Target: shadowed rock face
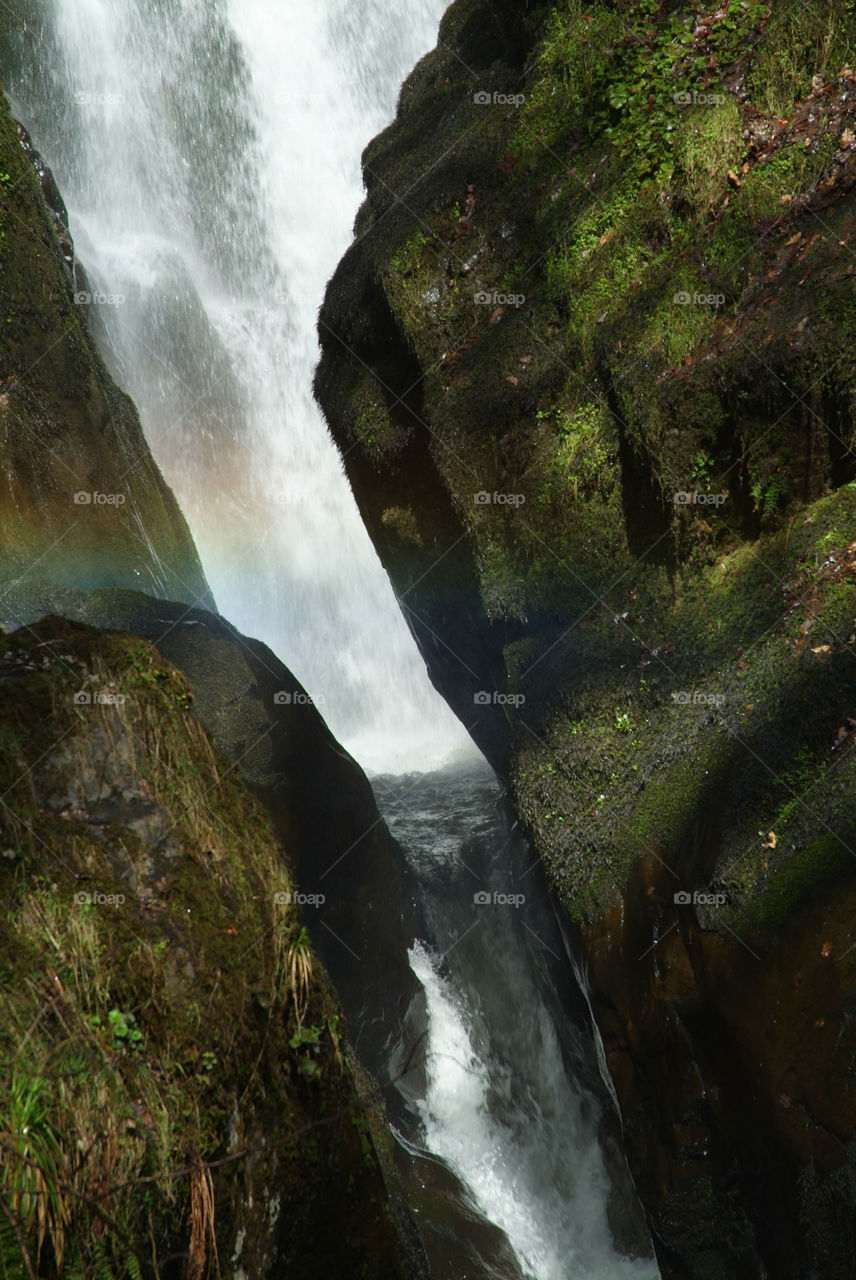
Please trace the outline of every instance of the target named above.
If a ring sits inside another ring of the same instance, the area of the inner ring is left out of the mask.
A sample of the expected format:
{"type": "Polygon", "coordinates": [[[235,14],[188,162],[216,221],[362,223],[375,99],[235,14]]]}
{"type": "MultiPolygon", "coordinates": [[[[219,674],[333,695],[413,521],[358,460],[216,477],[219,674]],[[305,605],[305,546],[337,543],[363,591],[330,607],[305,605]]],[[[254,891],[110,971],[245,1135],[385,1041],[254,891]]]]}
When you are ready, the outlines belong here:
{"type": "MultiPolygon", "coordinates": [[[[408,1097],[419,1097],[424,1089],[425,996],[407,961],[419,920],[409,868],[379,813],[371,787],[359,766],[337,743],[299,682],[264,644],[245,637],[223,619],[208,612],[113,588],[90,592],[53,588],[32,578],[4,596],[0,625],[27,637],[46,613],[145,638],[186,680],[194,711],[234,773],[262,802],[282,846],[299,895],[295,905],[346,1014],[345,1031],[361,1065],[371,1071],[372,1083],[360,1083],[363,1102],[370,1107],[377,1085],[383,1095],[372,1111],[373,1142],[388,1131],[384,1105],[392,1121],[416,1143],[420,1132],[394,1083],[400,1075],[408,1097]]],[[[452,1258],[476,1280],[514,1280],[522,1274],[504,1234],[477,1211],[457,1177],[443,1163],[424,1157],[417,1147],[397,1148],[383,1151],[386,1189],[413,1275],[420,1277],[424,1245],[432,1276],[441,1277],[452,1258]],[[411,1212],[417,1213],[419,1243],[411,1212]]],[[[107,766],[94,751],[91,768],[76,767],[72,782],[63,768],[61,795],[50,787],[55,768],[45,774],[47,808],[86,807],[90,831],[119,819],[146,847],[145,882],[139,885],[133,868],[122,871],[135,893],[172,875],[171,823],[128,773],[126,757],[113,741],[107,766]]]]}
{"type": "Polygon", "coordinates": [[[565,12],[464,0],[447,10],[438,46],[404,83],[396,121],[363,154],[367,198],[320,315],[322,357],[315,386],[368,526],[437,686],[507,778],[566,920],[568,948],[584,977],[624,1121],[626,1147],[666,1276],[708,1279],[850,1275],[854,1256],[856,935],[852,929],[856,827],[854,380],[846,342],[853,323],[851,240],[856,210],[856,88],[853,15],[842,1],[827,10],[832,35],[797,5],[651,14],[621,3],[565,12]]]}
{"type": "Polygon", "coordinates": [[[3,1265],[51,1278],[96,1267],[105,1275],[201,1276],[216,1259],[234,1277],[428,1276],[420,1244],[396,1183],[391,1136],[375,1093],[342,1037],[340,1009],[327,978],[305,939],[294,893],[293,863],[269,819],[193,714],[191,686],[159,652],[140,638],[48,617],[5,636],[0,666],[0,772],[3,782],[0,936],[0,1042],[11,1077],[2,1080],[4,1167],[10,1187],[19,1188],[34,1168],[51,1196],[39,1217],[22,1195],[10,1196],[9,1217],[20,1229],[2,1241],[3,1265]]]}
{"type": "Polygon", "coordinates": [[[72,244],[65,221],[64,205],[49,170],[10,115],[5,98],[0,95],[0,305],[4,322],[0,352],[0,444],[4,479],[0,496],[0,573],[6,582],[25,576],[37,565],[40,579],[87,588],[104,585],[122,586],[213,609],[214,605],[188,527],[147,446],[134,405],[111,380],[90,336],[87,322],[88,294],[81,276],[76,283],[72,244]]]}
{"type": "Polygon", "coordinates": [[[224,620],[204,610],[156,600],[138,593],[106,589],[90,593],[53,589],[29,582],[26,597],[7,594],[0,623],[7,627],[31,623],[48,611],[96,626],[131,632],[148,640],[187,677],[194,699],[194,711],[241,778],[263,801],[292,860],[300,893],[306,898],[301,911],[348,1014],[349,1033],[362,1061],[382,1084],[396,1063],[402,1065],[421,1026],[406,1030],[410,1008],[421,989],[409,967],[406,950],[413,943],[416,915],[406,866],[378,811],[371,788],[361,769],[333,737],[299,682],[263,643],[245,637],[224,620]]]}
{"type": "MultiPolygon", "coordinates": [[[[0,117],[0,295],[6,320],[0,352],[0,416],[7,486],[0,498],[0,626],[20,632],[8,679],[29,678],[32,640],[39,663],[66,634],[65,624],[46,613],[144,637],[159,647],[145,651],[152,680],[170,686],[178,669],[188,681],[179,710],[191,704],[233,773],[262,801],[284,852],[281,870],[293,872],[298,900],[285,905],[291,922],[302,920],[342,1002],[360,1065],[349,1059],[337,1096],[327,1099],[345,1118],[311,1110],[296,1159],[259,1158],[238,1190],[228,1168],[216,1179],[219,1248],[228,1244],[236,1275],[267,1275],[271,1267],[307,1274],[423,1277],[426,1255],[402,1193],[433,1224],[425,1239],[433,1275],[443,1272],[450,1248],[479,1280],[520,1275],[505,1236],[476,1213],[455,1176],[416,1153],[395,1152],[375,1081],[395,1119],[417,1137],[402,1096],[386,1082],[406,1071],[410,1097],[424,1086],[420,1038],[425,1029],[424,995],[407,962],[417,917],[406,865],[378,812],[368,780],[329,732],[299,683],[269,650],[218,618],[186,525],[149,452],[133,405],[114,385],[101,362],[86,322],[88,285],[68,232],[66,209],[49,169],[1,101],[0,117]],[[280,1208],[302,1176],[305,1171],[297,1229],[280,1208]],[[325,1141],[315,1141],[312,1126],[320,1115],[325,1141]]],[[[133,736],[94,716],[86,746],[52,754],[41,773],[39,801],[47,822],[82,823],[99,854],[99,875],[115,878],[145,912],[160,912],[185,867],[175,835],[176,813],[151,797],[133,750],[133,736]]],[[[286,1137],[275,1110],[289,1111],[290,1098],[264,1075],[265,1107],[231,1114],[230,1143],[254,1149],[286,1137]]],[[[318,1059],[326,1072],[331,1049],[340,1073],[336,1043],[317,1045],[317,1016],[306,1037],[270,1043],[270,1053],[293,1058],[297,1074],[318,1059]]],[[[245,1061],[221,1062],[217,1071],[226,1089],[259,1053],[248,1033],[245,1061]]],[[[255,894],[222,934],[252,933],[255,894]]],[[[168,971],[165,981],[176,996],[194,972],[188,957],[182,975],[168,971]]],[[[88,631],[80,643],[112,652],[116,637],[93,639],[88,631]]],[[[172,1219],[163,1223],[159,1240],[179,1245],[172,1219]]],[[[247,849],[249,877],[262,872],[247,849]]],[[[54,707],[44,714],[48,730],[56,719],[54,707]]],[[[334,1033],[339,1014],[329,1005],[334,1033]]]]}

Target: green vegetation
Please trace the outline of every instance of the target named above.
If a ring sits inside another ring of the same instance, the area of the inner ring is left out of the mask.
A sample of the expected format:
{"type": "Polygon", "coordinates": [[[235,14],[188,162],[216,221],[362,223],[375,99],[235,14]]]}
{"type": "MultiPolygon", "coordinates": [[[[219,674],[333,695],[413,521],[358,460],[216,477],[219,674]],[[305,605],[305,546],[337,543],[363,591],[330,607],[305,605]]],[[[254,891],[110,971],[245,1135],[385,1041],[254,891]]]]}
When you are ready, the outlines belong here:
{"type": "Polygon", "coordinates": [[[27,672],[27,679],[3,683],[0,758],[8,846],[1,861],[0,970],[0,1207],[0,1251],[7,1276],[94,1277],[154,1276],[158,1258],[181,1241],[203,1262],[215,1259],[218,1202],[234,1169],[219,1161],[229,1124],[256,1128],[255,1116],[276,1117],[273,1148],[253,1155],[285,1195],[307,1175],[286,1153],[290,1135],[335,1099],[346,1078],[330,991],[316,973],[309,937],[289,903],[295,886],[266,818],[218,755],[192,713],[186,681],[141,641],[49,619],[6,639],[6,666],[27,672]],[[73,697],[81,687],[112,694],[80,706],[73,697]]]}

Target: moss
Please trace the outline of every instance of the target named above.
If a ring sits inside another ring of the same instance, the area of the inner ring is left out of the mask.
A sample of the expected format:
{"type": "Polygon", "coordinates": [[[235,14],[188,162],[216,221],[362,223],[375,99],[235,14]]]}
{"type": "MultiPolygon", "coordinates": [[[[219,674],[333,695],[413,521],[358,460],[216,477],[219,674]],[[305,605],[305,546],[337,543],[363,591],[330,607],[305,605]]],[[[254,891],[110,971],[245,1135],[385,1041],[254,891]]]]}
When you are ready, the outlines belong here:
{"type": "Polygon", "coordinates": [[[820,899],[834,889],[835,885],[851,879],[853,854],[849,848],[849,832],[844,839],[833,834],[822,835],[808,847],[793,854],[779,866],[764,888],[762,896],[747,907],[740,916],[740,927],[747,929],[758,927],[774,928],[784,926],[795,913],[805,909],[812,899],[820,899]]]}
{"type": "Polygon", "coordinates": [[[747,90],[759,107],[775,116],[785,115],[795,103],[809,96],[813,75],[827,82],[844,66],[852,62],[856,53],[856,12],[852,0],[834,0],[818,9],[795,0],[778,0],[770,9],[766,40],[759,46],[756,59],[747,77],[747,90]]]}
{"type": "MultiPolygon", "coordinates": [[[[222,1259],[246,1236],[244,1265],[263,1275],[276,1259],[311,1276],[314,1255],[325,1274],[335,1248],[318,1248],[312,1223],[342,1190],[343,1223],[356,1208],[356,1269],[393,1266],[394,1234],[362,1104],[340,1044],[340,1012],[293,905],[294,879],[266,816],[192,715],[189,685],[152,647],[133,637],[48,619],[6,638],[0,692],[3,707],[0,767],[3,783],[3,909],[0,913],[0,1048],[6,1067],[0,1079],[0,1117],[10,1117],[23,1086],[34,1081],[50,1118],[50,1167],[38,1150],[35,1159],[57,1208],[40,1242],[36,1201],[11,1200],[31,1255],[41,1254],[40,1274],[152,1274],[177,1247],[209,1257],[217,1242],[222,1259]],[[280,1230],[278,1211],[264,1207],[271,1198],[305,1203],[307,1233],[280,1230]],[[347,1114],[363,1126],[357,1146],[341,1143],[347,1114]],[[363,1175],[345,1197],[358,1151],[363,1175]],[[316,1143],[318,1166],[307,1165],[306,1140],[316,1143]]],[[[29,1168],[21,1151],[4,1164],[7,1192],[29,1168]]]]}
{"type": "MultiPolygon", "coordinates": [[[[386,555],[392,581],[431,626],[420,641],[434,681],[469,725],[474,706],[461,695],[460,654],[483,688],[511,687],[526,699],[493,722],[507,746],[512,794],[555,892],[576,922],[607,1056],[628,1121],[626,1133],[662,1238],[681,1256],[737,1274],[754,1252],[771,1274],[785,1271],[766,1224],[786,1230],[801,1151],[776,1099],[767,1099],[778,1144],[745,1139],[740,1098],[765,1094],[745,1080],[767,1051],[748,1033],[791,1000],[789,942],[798,936],[812,967],[819,913],[833,914],[838,870],[823,839],[832,830],[851,843],[856,821],[852,743],[854,406],[854,373],[842,353],[853,318],[851,245],[856,212],[856,76],[852,69],[853,6],[846,0],[810,11],[796,2],[686,6],[657,3],[526,5],[524,55],[486,57],[458,43],[496,8],[469,0],[452,7],[448,39],[413,73],[398,121],[372,144],[366,172],[371,229],[346,255],[328,291],[323,317],[332,330],[348,325],[355,293],[367,300],[359,347],[364,363],[389,383],[390,332],[402,343],[401,383],[419,388],[410,463],[402,453],[368,477],[353,452],[346,463],[372,530],[403,492],[439,562],[466,543],[476,579],[455,610],[439,599],[432,563],[386,555]],[[702,1170],[666,1139],[691,1111],[706,1150],[702,1170]],[[779,1148],[792,1156],[781,1202],[757,1190],[759,1167],[776,1183],[779,1148]],[[745,996],[737,973],[760,957],[771,985],[745,996]],[[426,501],[418,486],[426,455],[441,480],[426,501]],[[698,889],[716,896],[684,911],[674,892],[698,889]],[[475,198],[467,227],[450,216],[470,188],[475,198]],[[520,495],[515,505],[472,501],[479,492],[520,495]],[[806,938],[792,903],[810,907],[806,938]],[[693,1224],[696,1192],[710,1210],[693,1224]],[[523,105],[497,104],[513,87],[523,105]],[[407,189],[407,212],[389,193],[407,189]]],[[[317,384],[335,436],[347,449],[355,405],[343,391],[352,365],[326,343],[317,384]]],[[[795,1241],[793,1275],[824,1267],[795,1241]]],[[[846,953],[845,925],[836,919],[824,936],[846,953]]]]}
{"type": "Polygon", "coordinates": [[[418,523],[412,508],[395,506],[386,509],[381,516],[382,523],[396,534],[403,541],[412,543],[418,546],[422,546],[422,538],[418,523]]]}

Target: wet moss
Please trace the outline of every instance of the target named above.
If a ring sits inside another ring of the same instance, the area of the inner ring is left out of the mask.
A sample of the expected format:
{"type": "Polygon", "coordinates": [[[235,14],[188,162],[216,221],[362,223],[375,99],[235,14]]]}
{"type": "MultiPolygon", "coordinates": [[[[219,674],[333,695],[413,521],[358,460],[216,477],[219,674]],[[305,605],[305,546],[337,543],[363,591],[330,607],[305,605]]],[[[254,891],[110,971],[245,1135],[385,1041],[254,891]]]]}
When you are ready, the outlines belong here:
{"type": "MultiPolygon", "coordinates": [[[[352,439],[354,362],[324,334],[347,334],[366,368],[390,383],[384,355],[398,339],[402,382],[420,388],[410,458],[429,458],[441,482],[423,502],[416,467],[403,451],[371,472],[346,455],[356,495],[397,589],[431,624],[421,643],[435,682],[469,724],[459,685],[462,654],[484,689],[504,686],[520,698],[503,710],[511,790],[556,894],[573,921],[623,1114],[632,1161],[655,1219],[667,1275],[715,1265],[725,1275],[753,1276],[760,1256],[771,1275],[822,1273],[826,1260],[795,1228],[798,1177],[812,1151],[827,1178],[848,1125],[829,1142],[822,1122],[788,1120],[810,1064],[794,1065],[786,1035],[774,1076],[756,1032],[801,998],[812,1033],[833,1023],[812,1003],[844,1004],[848,1037],[853,1003],[816,957],[851,955],[852,939],[837,907],[853,878],[831,839],[854,848],[853,685],[854,380],[845,340],[853,321],[851,244],[856,215],[856,18],[849,0],[810,13],[796,2],[688,6],[660,2],[519,7],[519,55],[480,53],[466,33],[491,23],[496,5],[453,4],[443,40],[405,85],[398,120],[367,149],[364,233],[341,262],[324,301],[318,395],[344,451],[352,439]],[[438,564],[465,540],[476,576],[457,612],[437,603],[433,562],[417,560],[415,539],[391,553],[376,529],[404,492],[438,564]],[[692,1117],[705,1157],[685,1154],[675,1131],[692,1117]],[[763,1098],[764,1118],[744,1114],[743,1095],[763,1098]],[[475,608],[484,613],[472,651],[475,608]]],[[[813,1099],[851,1088],[839,1066],[813,1099]]]]}
{"type": "Polygon", "coordinates": [[[22,1242],[43,1275],[159,1275],[168,1256],[188,1252],[203,1268],[218,1250],[238,1274],[267,1275],[295,1265],[306,1275],[329,1274],[338,1249],[356,1275],[405,1274],[375,1146],[379,1127],[367,1114],[340,1032],[340,1011],[293,903],[294,875],[265,815],[193,715],[189,684],[150,644],[50,618],[6,637],[0,663],[2,814],[0,969],[0,1127],[7,1150],[1,1187],[22,1235],[1,1242],[6,1265],[23,1267],[22,1242]],[[23,1150],[21,1116],[38,1102],[50,1117],[40,1128],[42,1145],[23,1150]],[[45,1227],[37,1200],[20,1189],[35,1170],[53,1206],[45,1227]],[[334,1215],[342,1235],[318,1242],[334,1215]],[[302,1226],[296,1231],[289,1210],[299,1203],[302,1226]]]}

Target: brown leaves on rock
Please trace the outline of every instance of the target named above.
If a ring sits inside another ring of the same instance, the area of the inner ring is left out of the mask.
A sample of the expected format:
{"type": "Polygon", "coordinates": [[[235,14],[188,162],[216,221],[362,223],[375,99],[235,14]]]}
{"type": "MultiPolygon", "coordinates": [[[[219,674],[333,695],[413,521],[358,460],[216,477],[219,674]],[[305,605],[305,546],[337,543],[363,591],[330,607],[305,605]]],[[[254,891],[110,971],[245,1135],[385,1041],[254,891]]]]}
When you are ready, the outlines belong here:
{"type": "Polygon", "coordinates": [[[841,725],[838,730],[837,736],[831,747],[831,751],[835,752],[839,750],[843,747],[850,747],[856,738],[856,719],[847,717],[844,725],[841,725]]]}
{"type": "MultiPolygon", "coordinates": [[[[830,585],[845,582],[856,585],[856,541],[852,541],[845,549],[830,550],[819,569],[806,569],[785,585],[786,595],[792,597],[783,619],[784,623],[798,610],[803,613],[803,621],[799,624],[797,637],[792,642],[792,653],[796,658],[803,650],[809,633],[822,614],[826,598],[826,590],[830,585]]],[[[811,648],[815,660],[823,661],[835,652],[836,648],[827,641],[811,648]]]]}

